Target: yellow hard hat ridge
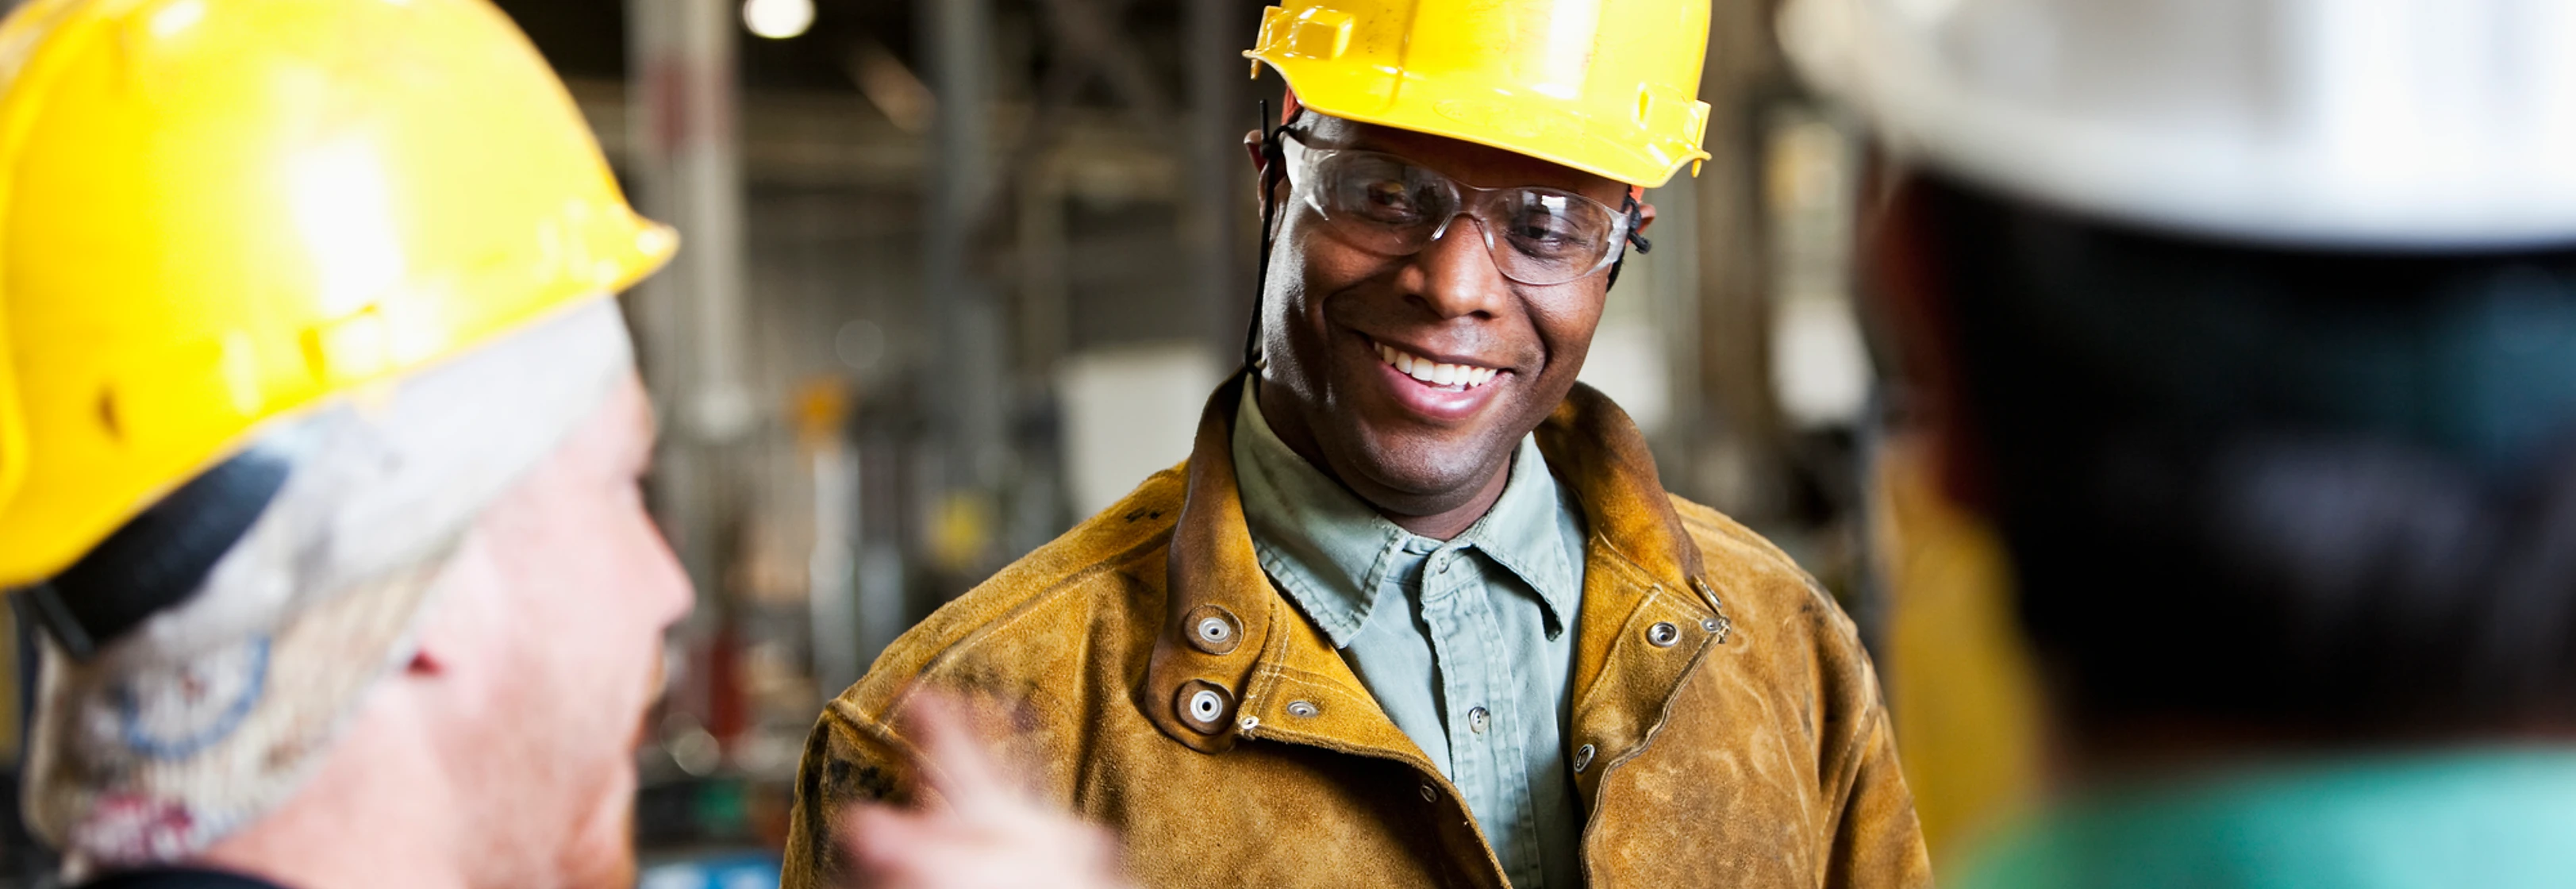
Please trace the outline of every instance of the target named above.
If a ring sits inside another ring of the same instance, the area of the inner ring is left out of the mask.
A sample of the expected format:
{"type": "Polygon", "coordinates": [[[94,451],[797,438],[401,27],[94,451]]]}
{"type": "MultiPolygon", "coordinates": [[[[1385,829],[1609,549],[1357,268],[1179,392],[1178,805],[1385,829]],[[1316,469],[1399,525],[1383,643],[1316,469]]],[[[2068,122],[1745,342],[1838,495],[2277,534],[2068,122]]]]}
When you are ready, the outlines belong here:
{"type": "Polygon", "coordinates": [[[1330,116],[1444,136],[1510,150],[1640,187],[1660,187],[1681,167],[1710,157],[1701,147],[1710,107],[1696,99],[1710,24],[1706,0],[1538,0],[1498,4],[1489,0],[1330,0],[1288,3],[1266,9],[1255,47],[1244,55],[1279,70],[1304,106],[1330,116]]]}
{"type": "Polygon", "coordinates": [[[631,211],[573,100],[518,29],[486,0],[36,0],[0,23],[0,444],[0,588],[40,581],[59,571],[160,496],[246,444],[266,424],[316,403],[413,372],[647,275],[675,250],[676,236],[631,211]]]}

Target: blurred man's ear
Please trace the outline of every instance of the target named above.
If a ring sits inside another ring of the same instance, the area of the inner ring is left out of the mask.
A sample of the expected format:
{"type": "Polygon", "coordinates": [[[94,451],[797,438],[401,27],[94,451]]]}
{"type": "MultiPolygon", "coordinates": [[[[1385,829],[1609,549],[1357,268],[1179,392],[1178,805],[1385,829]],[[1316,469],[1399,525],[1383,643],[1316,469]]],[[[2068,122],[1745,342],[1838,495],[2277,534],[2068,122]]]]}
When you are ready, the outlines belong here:
{"type": "Polygon", "coordinates": [[[1642,235],[1650,229],[1657,217],[1657,211],[1653,204],[1644,201],[1640,199],[1638,203],[1638,221],[1635,232],[1642,235]]]}
{"type": "Polygon", "coordinates": [[[422,605],[413,625],[413,655],[404,663],[402,675],[415,679],[457,679],[489,668],[495,647],[509,644],[505,626],[507,606],[493,592],[500,582],[483,526],[491,514],[488,509],[439,569],[433,592],[422,605]]]}
{"type": "Polygon", "coordinates": [[[1267,172],[1268,160],[1263,149],[1263,133],[1257,129],[1246,133],[1243,140],[1243,145],[1250,159],[1254,175],[1253,179],[1256,207],[1262,198],[1261,189],[1267,172]]]}
{"type": "Polygon", "coordinates": [[[1966,394],[1938,241],[1918,180],[1882,164],[1872,170],[1869,185],[1886,184],[1885,190],[1866,186],[1858,190],[1862,197],[1859,256],[1866,267],[1862,273],[1888,331],[1905,394],[1903,420],[1924,436],[1939,473],[1942,492],[1958,505],[1981,514],[1990,514],[1993,506],[1982,455],[1966,394]]]}

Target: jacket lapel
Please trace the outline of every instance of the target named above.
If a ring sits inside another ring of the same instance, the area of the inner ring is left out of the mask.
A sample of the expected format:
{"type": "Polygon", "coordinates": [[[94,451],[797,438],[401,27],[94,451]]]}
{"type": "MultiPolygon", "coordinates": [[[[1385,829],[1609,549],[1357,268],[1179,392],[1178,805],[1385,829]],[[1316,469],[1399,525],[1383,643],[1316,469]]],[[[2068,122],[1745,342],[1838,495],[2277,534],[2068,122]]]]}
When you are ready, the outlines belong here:
{"type": "Polygon", "coordinates": [[[1137,704],[1163,733],[1200,752],[1224,752],[1246,733],[1407,762],[1437,776],[1417,746],[1395,726],[1329,643],[1280,595],[1259,565],[1244,515],[1232,460],[1231,427],[1242,395],[1240,374],[1218,387],[1205,406],[1187,466],[1187,486],[1167,565],[1166,621],[1137,694],[1137,704]]]}
{"type": "Polygon", "coordinates": [[[1663,488],[1650,451],[1624,411],[1594,389],[1579,384],[1536,433],[1549,465],[1581,498],[1589,530],[1575,664],[1569,679],[1574,689],[1569,745],[1578,789],[1587,803],[1595,798],[1603,774],[1645,749],[1680,681],[1710,645],[1723,643],[1731,629],[1703,576],[1702,557],[1663,488]]]}

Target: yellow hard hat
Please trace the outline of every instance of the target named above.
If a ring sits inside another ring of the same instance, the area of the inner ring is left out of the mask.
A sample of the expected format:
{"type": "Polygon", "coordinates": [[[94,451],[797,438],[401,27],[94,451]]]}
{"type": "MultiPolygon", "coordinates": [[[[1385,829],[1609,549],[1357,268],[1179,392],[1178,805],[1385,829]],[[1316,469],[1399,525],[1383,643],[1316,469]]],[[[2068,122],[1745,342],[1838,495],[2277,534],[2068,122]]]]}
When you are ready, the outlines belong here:
{"type": "Polygon", "coordinates": [[[0,588],[40,581],[64,569],[156,499],[246,444],[265,421],[451,357],[593,295],[625,287],[660,265],[676,247],[676,235],[632,212],[570,96],[513,23],[485,0],[36,0],[0,23],[0,588]]]}
{"type": "Polygon", "coordinates": [[[1700,148],[1710,107],[1696,99],[1711,14],[1707,0],[1329,0],[1283,4],[1266,9],[1256,48],[1244,54],[1279,70],[1302,104],[1323,114],[1485,144],[1643,187],[1661,187],[1680,167],[1710,157],[1700,148]]]}

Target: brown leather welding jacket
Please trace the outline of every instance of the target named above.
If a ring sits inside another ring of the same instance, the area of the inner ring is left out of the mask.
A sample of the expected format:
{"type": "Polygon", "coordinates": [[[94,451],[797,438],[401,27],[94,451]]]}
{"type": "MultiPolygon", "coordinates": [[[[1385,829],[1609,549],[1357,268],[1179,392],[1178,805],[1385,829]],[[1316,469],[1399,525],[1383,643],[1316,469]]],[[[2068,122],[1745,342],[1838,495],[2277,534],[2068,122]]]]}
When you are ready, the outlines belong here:
{"type": "MultiPolygon", "coordinates": [[[[1007,715],[995,741],[1000,757],[1021,766],[1040,795],[1118,832],[1130,874],[1151,887],[1504,887],[1502,868],[1449,782],[1380,708],[1328,640],[1275,587],[1258,565],[1237,490],[1229,440],[1242,385],[1222,384],[1205,410],[1190,459],[943,608],[896,641],[863,679],[827,706],[805,749],[785,858],[785,889],[838,886],[834,822],[852,802],[912,797],[907,741],[889,717],[912,689],[944,688],[1007,715]]],[[[1549,467],[1580,499],[1589,531],[1566,742],[1583,813],[1582,868],[1591,887],[1910,887],[1930,884],[1929,866],[1874,675],[1851,622],[1786,555],[1727,517],[1664,492],[1644,441],[1622,410],[1580,385],[1535,433],[1549,467]]]]}

